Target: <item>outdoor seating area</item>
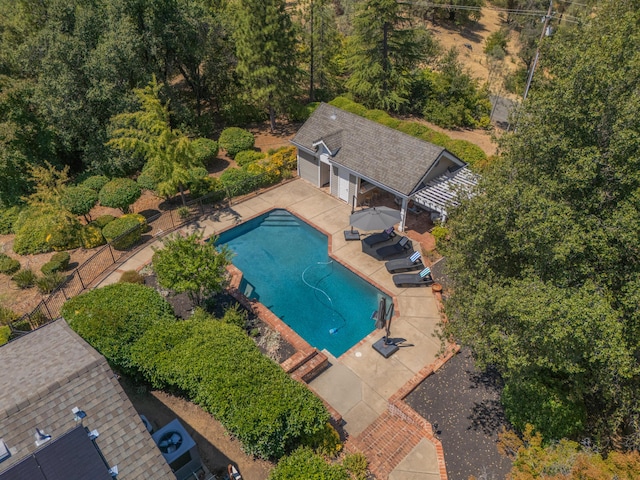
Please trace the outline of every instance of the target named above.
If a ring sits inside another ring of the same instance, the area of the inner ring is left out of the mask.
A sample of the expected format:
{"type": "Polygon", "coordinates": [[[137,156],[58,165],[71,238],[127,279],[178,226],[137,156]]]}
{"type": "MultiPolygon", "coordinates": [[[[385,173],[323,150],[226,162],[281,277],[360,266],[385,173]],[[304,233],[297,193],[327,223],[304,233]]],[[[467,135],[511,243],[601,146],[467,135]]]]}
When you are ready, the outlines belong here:
{"type": "Polygon", "coordinates": [[[416,270],[424,268],[420,252],[415,252],[408,257],[388,261],[385,263],[385,267],[389,273],[399,273],[403,272],[416,270]]]}
{"type": "Polygon", "coordinates": [[[409,273],[397,274],[393,276],[393,280],[395,285],[400,288],[405,287],[411,287],[428,286],[433,284],[434,282],[432,277],[430,268],[426,267],[421,272],[417,273],[409,273]]]}

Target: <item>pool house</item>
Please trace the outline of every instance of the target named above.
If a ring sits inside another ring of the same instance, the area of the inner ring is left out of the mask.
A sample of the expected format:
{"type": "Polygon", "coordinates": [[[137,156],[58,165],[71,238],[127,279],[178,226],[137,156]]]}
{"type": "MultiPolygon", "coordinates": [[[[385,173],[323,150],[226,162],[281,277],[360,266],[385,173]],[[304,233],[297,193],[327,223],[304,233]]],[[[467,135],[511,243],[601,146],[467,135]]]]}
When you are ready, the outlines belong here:
{"type": "Polygon", "coordinates": [[[431,212],[433,218],[438,217],[446,221],[450,207],[457,205],[458,193],[468,191],[478,182],[476,176],[466,167],[466,163],[444,148],[425,141],[322,102],[291,140],[298,152],[298,175],[319,188],[329,188],[330,194],[354,206],[371,204],[373,196],[382,191],[392,194],[401,208],[400,230],[404,230],[405,223],[410,201],[417,207],[431,212]]]}

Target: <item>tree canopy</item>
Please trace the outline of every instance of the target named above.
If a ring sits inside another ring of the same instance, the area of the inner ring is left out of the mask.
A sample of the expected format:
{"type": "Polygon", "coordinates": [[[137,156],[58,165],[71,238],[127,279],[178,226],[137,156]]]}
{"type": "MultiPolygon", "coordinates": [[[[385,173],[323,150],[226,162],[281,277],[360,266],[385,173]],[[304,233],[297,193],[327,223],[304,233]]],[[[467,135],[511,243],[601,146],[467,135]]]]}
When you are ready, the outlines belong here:
{"type": "Polygon", "coordinates": [[[114,127],[108,144],[126,153],[140,156],[146,162],[144,168],[150,173],[157,183],[156,190],[162,195],[171,196],[179,191],[184,204],[184,189],[190,178],[189,169],[203,166],[198,158],[188,136],[179,130],[171,127],[168,106],[161,101],[159,97],[160,87],[154,78],[144,89],[133,90],[141,105],[140,110],[130,113],[123,113],[116,116],[111,120],[114,127]]]}
{"type": "Polygon", "coordinates": [[[296,43],[291,19],[285,8],[285,0],[237,0],[237,13],[235,29],[236,53],[238,59],[237,72],[241,81],[250,94],[252,99],[269,112],[271,130],[275,129],[276,113],[286,102],[287,98],[296,93],[297,87],[296,43]]]}
{"type": "Polygon", "coordinates": [[[409,95],[412,76],[419,65],[435,53],[434,45],[425,29],[411,27],[410,23],[396,0],[368,0],[359,4],[359,9],[354,21],[354,35],[350,38],[347,52],[350,75],[346,82],[346,87],[356,98],[369,107],[399,111],[406,102],[409,95]]]}
{"type": "Polygon", "coordinates": [[[153,266],[158,278],[159,285],[179,293],[187,293],[195,305],[200,305],[210,295],[221,291],[226,281],[226,267],[231,261],[231,252],[225,248],[218,250],[212,240],[204,242],[202,234],[194,233],[187,237],[173,236],[163,240],[164,247],[155,251],[153,258],[153,266]]]}
{"type": "Polygon", "coordinates": [[[446,248],[453,292],[447,304],[447,332],[474,349],[482,365],[495,364],[506,378],[505,398],[508,413],[517,426],[532,422],[547,439],[590,435],[603,447],[640,448],[640,405],[638,398],[640,375],[640,318],[637,307],[640,301],[640,255],[636,247],[640,242],[640,146],[638,110],[640,106],[640,34],[640,2],[605,1],[580,27],[564,29],[546,43],[543,61],[529,98],[518,115],[517,132],[502,139],[503,156],[486,171],[477,196],[463,204],[450,219],[450,239],[446,248]]]}

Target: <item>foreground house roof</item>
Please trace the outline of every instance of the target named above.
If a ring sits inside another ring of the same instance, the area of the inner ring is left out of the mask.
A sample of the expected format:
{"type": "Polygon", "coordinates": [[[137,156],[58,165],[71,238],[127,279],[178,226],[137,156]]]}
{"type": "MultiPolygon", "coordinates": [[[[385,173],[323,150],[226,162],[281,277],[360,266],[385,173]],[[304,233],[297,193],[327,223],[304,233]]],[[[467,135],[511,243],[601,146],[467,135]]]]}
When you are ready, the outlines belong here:
{"type": "MultiPolygon", "coordinates": [[[[19,478],[12,474],[12,469],[27,468],[39,459],[54,462],[50,467],[62,472],[58,478],[86,478],[73,476],[74,468],[71,461],[64,462],[62,454],[51,455],[53,451],[67,452],[71,460],[75,451],[88,446],[81,437],[89,430],[98,430],[99,435],[94,441],[104,461],[93,478],[102,478],[103,468],[117,466],[121,480],[150,479],[176,479],[105,359],[74,332],[62,318],[0,348],[0,362],[2,366],[0,396],[0,437],[12,455],[0,463],[0,480],[19,478]],[[36,428],[51,436],[51,440],[37,447],[35,441],[36,428]],[[72,412],[75,406],[87,414],[80,422],[72,412]]],[[[89,455],[81,455],[86,460],[89,455]]]]}
{"type": "Polygon", "coordinates": [[[441,147],[322,102],[316,109],[290,142],[297,147],[314,153],[321,143],[331,152],[332,162],[345,167],[354,172],[366,172],[366,177],[389,187],[397,192],[407,196],[413,194],[418,188],[424,176],[446,150],[441,147]]]}

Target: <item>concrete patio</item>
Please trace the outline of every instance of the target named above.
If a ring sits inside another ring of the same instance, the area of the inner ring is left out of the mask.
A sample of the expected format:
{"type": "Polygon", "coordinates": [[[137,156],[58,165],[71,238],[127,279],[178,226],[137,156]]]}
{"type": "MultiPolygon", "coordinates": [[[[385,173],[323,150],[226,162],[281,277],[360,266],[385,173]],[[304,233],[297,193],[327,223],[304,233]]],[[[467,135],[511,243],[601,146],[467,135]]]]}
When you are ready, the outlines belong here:
{"type": "MultiPolygon", "coordinates": [[[[309,383],[312,389],[343,417],[345,430],[348,436],[346,449],[363,450],[364,437],[370,451],[364,451],[377,478],[421,480],[446,478],[441,445],[433,438],[429,424],[413,420],[393,403],[408,392],[436,361],[441,345],[435,334],[440,318],[437,302],[430,288],[396,288],[383,262],[364,254],[359,241],[345,241],[343,231],[348,228],[350,206],[302,180],[297,179],[231,206],[190,225],[187,230],[200,230],[208,237],[273,208],[286,208],[330,235],[329,248],[335,258],[394,297],[395,301],[395,315],[391,327],[391,337],[400,341],[400,350],[386,360],[372,348],[372,344],[383,336],[383,331],[375,331],[340,357],[335,358],[325,351],[331,366],[309,383]],[[397,451],[385,451],[387,439],[381,437],[379,453],[375,454],[373,448],[377,448],[374,432],[379,435],[396,438],[397,451]],[[401,441],[403,433],[408,441],[401,441]]],[[[152,246],[147,246],[119,267],[117,271],[102,281],[101,285],[116,282],[123,271],[139,269],[150,262],[153,254],[152,246]]],[[[159,240],[154,246],[162,246],[159,240]]]]}

